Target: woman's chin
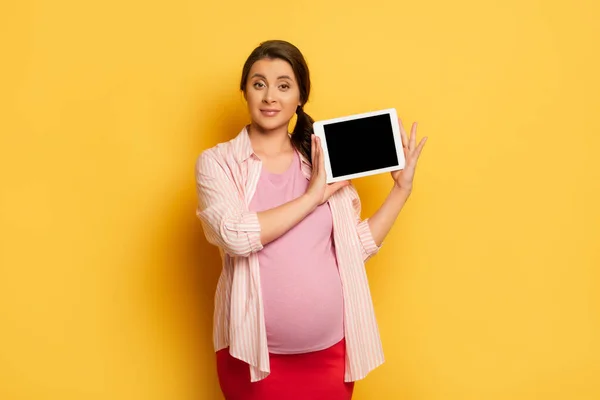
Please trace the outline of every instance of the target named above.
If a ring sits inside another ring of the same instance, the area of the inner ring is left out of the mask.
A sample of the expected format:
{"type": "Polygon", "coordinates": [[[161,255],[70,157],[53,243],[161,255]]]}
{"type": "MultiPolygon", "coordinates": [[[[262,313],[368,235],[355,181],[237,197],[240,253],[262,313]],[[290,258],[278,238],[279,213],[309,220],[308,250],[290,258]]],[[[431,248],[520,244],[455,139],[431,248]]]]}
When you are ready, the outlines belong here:
{"type": "Polygon", "coordinates": [[[288,121],[282,121],[278,119],[266,119],[262,118],[253,122],[255,126],[262,131],[266,132],[273,131],[286,128],[284,129],[287,131],[288,121]]]}

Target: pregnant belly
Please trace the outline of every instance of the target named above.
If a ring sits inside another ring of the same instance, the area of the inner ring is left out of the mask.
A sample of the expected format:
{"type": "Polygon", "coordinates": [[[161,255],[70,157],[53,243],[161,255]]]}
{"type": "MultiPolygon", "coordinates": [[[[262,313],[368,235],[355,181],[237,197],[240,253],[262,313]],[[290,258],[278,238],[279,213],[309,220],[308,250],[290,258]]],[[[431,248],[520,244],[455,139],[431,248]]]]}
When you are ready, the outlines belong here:
{"type": "Polygon", "coordinates": [[[343,298],[341,282],[335,259],[325,265],[315,265],[304,259],[300,265],[287,265],[276,268],[261,269],[261,281],[269,352],[283,354],[301,353],[321,350],[329,347],[340,341],[344,336],[343,298]]]}

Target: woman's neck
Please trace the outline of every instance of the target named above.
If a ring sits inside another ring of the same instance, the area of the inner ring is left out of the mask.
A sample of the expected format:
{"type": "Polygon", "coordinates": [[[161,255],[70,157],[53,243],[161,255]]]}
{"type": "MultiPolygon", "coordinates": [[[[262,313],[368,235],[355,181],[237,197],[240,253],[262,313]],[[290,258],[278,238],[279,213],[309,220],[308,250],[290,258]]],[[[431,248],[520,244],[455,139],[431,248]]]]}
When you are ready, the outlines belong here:
{"type": "Polygon", "coordinates": [[[283,127],[276,130],[267,131],[262,129],[254,124],[251,124],[248,132],[251,144],[255,152],[267,155],[274,155],[292,150],[291,140],[287,131],[287,127],[283,127]]]}

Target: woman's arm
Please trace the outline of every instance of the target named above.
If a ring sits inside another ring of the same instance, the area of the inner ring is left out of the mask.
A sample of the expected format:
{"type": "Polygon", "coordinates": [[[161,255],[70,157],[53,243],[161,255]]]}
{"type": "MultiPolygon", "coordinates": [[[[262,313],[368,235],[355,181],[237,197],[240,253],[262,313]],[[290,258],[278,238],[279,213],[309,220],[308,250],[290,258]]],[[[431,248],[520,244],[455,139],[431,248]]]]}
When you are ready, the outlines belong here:
{"type": "Polygon", "coordinates": [[[220,247],[227,253],[234,256],[247,256],[262,249],[264,245],[273,241],[281,236],[311,213],[319,205],[324,203],[337,190],[350,184],[346,181],[327,185],[320,144],[313,135],[312,161],[314,165],[310,183],[306,193],[295,199],[272,209],[256,213],[247,211],[238,194],[235,182],[210,152],[204,152],[199,158],[196,169],[196,178],[199,203],[197,214],[203,225],[207,240],[212,244],[220,247]]]}
{"type": "Polygon", "coordinates": [[[410,138],[407,138],[401,121],[399,121],[401,135],[406,163],[404,170],[395,171],[391,173],[394,180],[394,185],[391,191],[380,207],[368,221],[372,236],[377,246],[380,246],[389,232],[399,214],[409,197],[412,191],[413,182],[418,159],[426,142],[427,137],[423,138],[417,146],[416,143],[416,135],[417,123],[412,125],[410,138]]]}
{"type": "Polygon", "coordinates": [[[235,182],[225,164],[214,150],[210,149],[203,152],[199,157],[196,164],[196,186],[198,198],[196,214],[202,223],[204,233],[209,243],[221,248],[226,253],[233,256],[246,256],[263,248],[260,238],[260,232],[261,228],[256,213],[246,211],[235,182]]]}
{"type": "Polygon", "coordinates": [[[261,243],[266,244],[280,237],[290,229],[296,225],[319,206],[327,201],[331,195],[341,188],[349,185],[348,181],[339,182],[327,185],[321,146],[319,138],[312,134],[311,143],[312,173],[310,183],[305,194],[294,200],[272,209],[258,213],[258,217],[261,227],[261,243]]]}
{"type": "Polygon", "coordinates": [[[300,222],[313,211],[318,205],[315,200],[305,193],[301,196],[280,206],[261,212],[257,213],[258,218],[261,229],[260,238],[263,245],[271,242],[280,237],[300,222]]]}
{"type": "Polygon", "coordinates": [[[381,246],[385,238],[391,229],[400,212],[410,195],[410,191],[398,188],[395,184],[393,188],[378,210],[369,218],[368,223],[373,239],[377,246],[381,246]]]}

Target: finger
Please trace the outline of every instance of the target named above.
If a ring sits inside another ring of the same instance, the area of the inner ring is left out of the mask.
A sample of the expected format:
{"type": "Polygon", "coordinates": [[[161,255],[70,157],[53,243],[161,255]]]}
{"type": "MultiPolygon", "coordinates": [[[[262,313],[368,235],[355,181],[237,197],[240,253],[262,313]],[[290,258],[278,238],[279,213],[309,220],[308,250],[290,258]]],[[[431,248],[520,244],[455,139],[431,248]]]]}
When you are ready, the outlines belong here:
{"type": "Polygon", "coordinates": [[[346,186],[349,186],[350,182],[346,180],[347,181],[341,181],[333,183],[328,185],[331,193],[334,193],[340,189],[346,186]]]}
{"type": "Polygon", "coordinates": [[[399,118],[398,120],[400,129],[401,139],[403,148],[407,148],[408,146],[408,141],[407,136],[402,123],[402,120],[399,118]]]}
{"type": "Polygon", "coordinates": [[[318,160],[319,170],[320,172],[324,170],[323,152],[322,151],[321,139],[319,137],[317,140],[317,146],[318,160]]]}
{"type": "Polygon", "coordinates": [[[422,138],[417,147],[415,153],[415,157],[418,159],[427,141],[427,137],[423,137],[425,138],[422,138]]]}
{"type": "Polygon", "coordinates": [[[330,184],[336,188],[336,190],[343,187],[351,185],[349,180],[343,180],[345,181],[340,181],[330,184]]]}
{"type": "Polygon", "coordinates": [[[315,137],[316,137],[313,133],[311,136],[311,163],[314,167],[315,163],[316,152],[315,145],[315,137]]]}
{"type": "Polygon", "coordinates": [[[410,140],[409,148],[410,150],[414,150],[416,146],[416,136],[417,124],[418,123],[414,122],[411,127],[410,140]]]}
{"type": "Polygon", "coordinates": [[[316,154],[314,168],[316,168],[316,174],[319,175],[322,171],[322,164],[321,160],[322,156],[321,152],[320,139],[319,137],[316,137],[315,142],[315,152],[316,154]]]}
{"type": "Polygon", "coordinates": [[[314,152],[313,169],[316,176],[320,173],[320,154],[319,147],[320,149],[319,143],[319,139],[315,134],[314,139],[314,152]]]}
{"type": "Polygon", "coordinates": [[[320,139],[319,141],[319,151],[320,165],[323,169],[324,171],[324,157],[322,144],[320,139]]]}

